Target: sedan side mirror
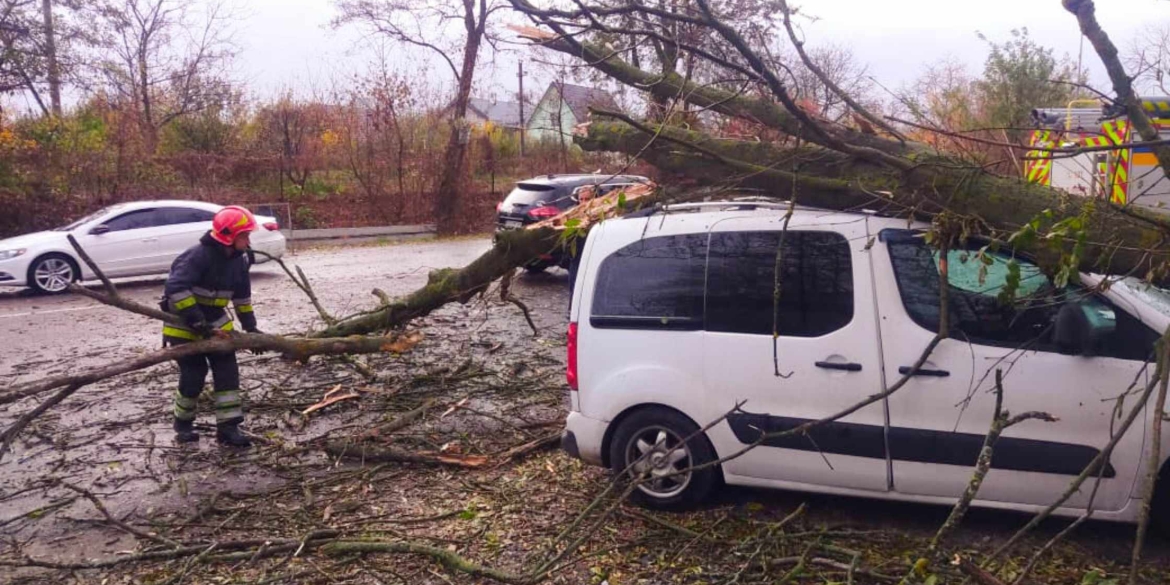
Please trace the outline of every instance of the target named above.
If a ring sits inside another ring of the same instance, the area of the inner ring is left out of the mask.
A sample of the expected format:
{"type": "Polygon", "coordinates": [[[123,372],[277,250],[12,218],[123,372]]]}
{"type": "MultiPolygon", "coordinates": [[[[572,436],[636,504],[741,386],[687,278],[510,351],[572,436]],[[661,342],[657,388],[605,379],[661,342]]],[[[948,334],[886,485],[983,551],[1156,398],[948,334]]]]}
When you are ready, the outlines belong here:
{"type": "Polygon", "coordinates": [[[1060,352],[1068,355],[1093,356],[1107,336],[1116,329],[1116,316],[1112,309],[1098,301],[1085,300],[1066,303],[1056,315],[1053,338],[1060,352]]]}
{"type": "Polygon", "coordinates": [[[110,232],[110,228],[104,224],[96,226],[90,230],[89,235],[99,235],[104,234],[110,232]]]}

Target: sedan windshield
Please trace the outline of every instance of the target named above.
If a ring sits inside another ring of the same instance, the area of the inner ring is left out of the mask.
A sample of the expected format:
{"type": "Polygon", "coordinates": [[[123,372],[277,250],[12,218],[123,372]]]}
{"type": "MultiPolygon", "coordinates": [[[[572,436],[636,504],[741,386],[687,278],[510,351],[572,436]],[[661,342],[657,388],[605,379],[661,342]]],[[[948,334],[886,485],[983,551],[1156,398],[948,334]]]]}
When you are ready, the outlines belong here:
{"type": "Polygon", "coordinates": [[[107,207],[85,216],[67,225],[55,228],[53,231],[71,231],[109,212],[116,207],[107,207]]]}

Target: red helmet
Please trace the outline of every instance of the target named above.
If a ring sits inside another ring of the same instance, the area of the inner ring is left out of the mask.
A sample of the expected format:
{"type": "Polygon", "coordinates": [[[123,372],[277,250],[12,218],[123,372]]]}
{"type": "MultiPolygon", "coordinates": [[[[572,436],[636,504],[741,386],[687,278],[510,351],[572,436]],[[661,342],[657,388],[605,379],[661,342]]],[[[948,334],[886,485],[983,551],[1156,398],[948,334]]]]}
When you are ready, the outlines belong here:
{"type": "Polygon", "coordinates": [[[256,220],[252,213],[243,207],[233,205],[224,208],[217,212],[213,218],[211,235],[213,239],[226,246],[232,246],[239,235],[244,233],[248,233],[256,230],[257,224],[256,220]]]}

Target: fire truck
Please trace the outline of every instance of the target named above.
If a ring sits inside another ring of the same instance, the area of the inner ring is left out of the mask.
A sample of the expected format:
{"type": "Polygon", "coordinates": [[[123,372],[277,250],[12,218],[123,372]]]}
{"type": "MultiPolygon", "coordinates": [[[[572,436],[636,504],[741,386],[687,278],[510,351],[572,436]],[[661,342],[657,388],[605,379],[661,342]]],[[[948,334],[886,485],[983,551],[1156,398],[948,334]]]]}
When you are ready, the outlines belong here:
{"type": "MultiPolygon", "coordinates": [[[[1063,108],[1042,108],[1031,111],[1035,129],[1030,137],[1029,146],[1040,148],[1117,147],[1110,150],[1091,151],[1070,156],[1041,150],[1030,150],[1024,155],[1023,173],[1026,180],[1063,189],[1073,194],[1108,199],[1120,205],[1136,205],[1170,209],[1170,182],[1160,168],[1151,147],[1126,147],[1142,140],[1132,131],[1123,107],[1115,104],[1104,104],[1097,100],[1073,101],[1063,108]]],[[[1162,139],[1170,139],[1170,97],[1143,97],[1142,104],[1162,139]]]]}

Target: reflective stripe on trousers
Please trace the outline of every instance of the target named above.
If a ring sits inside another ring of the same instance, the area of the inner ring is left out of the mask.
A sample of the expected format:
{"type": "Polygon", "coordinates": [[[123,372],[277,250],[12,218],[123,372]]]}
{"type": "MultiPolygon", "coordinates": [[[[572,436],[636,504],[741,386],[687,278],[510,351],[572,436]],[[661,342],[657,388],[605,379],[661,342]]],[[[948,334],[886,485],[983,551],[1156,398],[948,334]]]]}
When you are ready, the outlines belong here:
{"type": "Polygon", "coordinates": [[[243,420],[242,400],[241,393],[237,390],[230,390],[218,391],[214,393],[217,423],[221,423],[237,421],[243,420]]]}
{"type": "Polygon", "coordinates": [[[196,415],[196,400],[202,392],[208,371],[212,373],[215,392],[216,421],[221,424],[241,421],[243,417],[242,398],[239,388],[239,372],[235,352],[223,352],[192,355],[176,359],[180,368],[179,387],[175,397],[175,417],[181,420],[193,420],[196,415]]]}
{"type": "Polygon", "coordinates": [[[183,395],[180,391],[176,390],[174,397],[174,416],[177,420],[186,421],[191,421],[195,419],[197,406],[197,397],[188,397],[183,395]]]}

